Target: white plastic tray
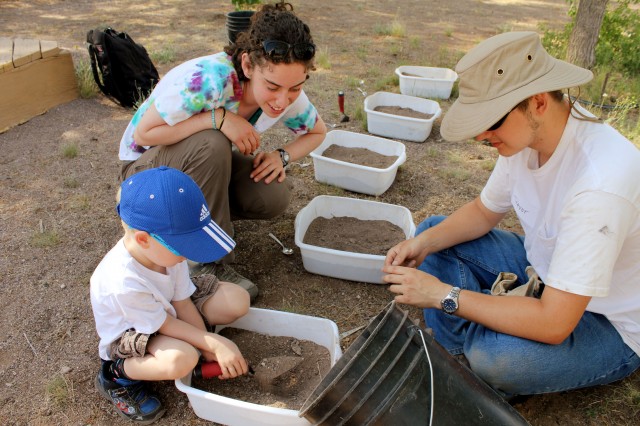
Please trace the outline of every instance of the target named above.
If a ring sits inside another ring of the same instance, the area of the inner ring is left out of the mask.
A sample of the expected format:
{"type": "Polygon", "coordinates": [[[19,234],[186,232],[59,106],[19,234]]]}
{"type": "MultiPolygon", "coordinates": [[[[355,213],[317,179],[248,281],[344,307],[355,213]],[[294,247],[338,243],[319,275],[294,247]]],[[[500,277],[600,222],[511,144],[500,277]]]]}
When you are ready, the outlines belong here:
{"type": "MultiPolygon", "coordinates": [[[[191,387],[191,374],[175,381],[178,390],[187,394],[190,403],[196,415],[206,420],[230,426],[253,426],[257,425],[292,426],[306,426],[310,424],[306,419],[299,417],[299,411],[295,410],[276,408],[250,403],[218,395],[191,387]]],[[[273,336],[287,336],[303,340],[308,340],[325,347],[329,350],[331,366],[335,364],[342,354],[339,342],[339,335],[337,325],[332,321],[327,319],[285,312],[255,308],[250,308],[248,314],[233,323],[226,326],[260,333],[273,336]]],[[[218,331],[224,328],[219,326],[218,331]]]]}
{"type": "Polygon", "coordinates": [[[322,144],[310,154],[313,159],[314,164],[315,180],[356,192],[372,195],[379,195],[385,192],[392,184],[396,176],[398,168],[406,161],[405,145],[400,142],[364,134],[338,130],[328,132],[322,144]],[[342,161],[323,156],[324,151],[333,145],[351,148],[365,148],[382,155],[398,157],[394,163],[385,169],[371,167],[342,161]]]}
{"type": "Polygon", "coordinates": [[[365,98],[364,107],[367,117],[368,132],[380,136],[401,139],[416,142],[424,142],[428,137],[431,131],[433,123],[441,114],[441,109],[438,102],[413,96],[387,92],[377,92],[365,98]],[[427,119],[408,117],[376,111],[375,108],[379,106],[395,106],[407,108],[427,114],[434,114],[431,118],[427,119]]]}
{"type": "Polygon", "coordinates": [[[383,284],[382,278],[383,274],[381,270],[384,265],[385,256],[341,251],[307,244],[303,243],[304,236],[311,222],[318,217],[330,218],[335,217],[353,217],[363,220],[385,220],[401,228],[404,232],[407,239],[413,237],[415,233],[415,226],[410,212],[406,207],[373,201],[323,195],[316,197],[297,214],[295,221],[295,243],[300,249],[304,267],[308,271],[316,274],[354,281],[378,284],[383,284]]]}
{"type": "Polygon", "coordinates": [[[395,71],[399,78],[400,92],[405,95],[429,98],[438,98],[447,99],[450,97],[453,85],[458,78],[458,74],[451,69],[419,66],[399,66],[395,71]],[[404,75],[405,72],[412,75],[404,75]]]}

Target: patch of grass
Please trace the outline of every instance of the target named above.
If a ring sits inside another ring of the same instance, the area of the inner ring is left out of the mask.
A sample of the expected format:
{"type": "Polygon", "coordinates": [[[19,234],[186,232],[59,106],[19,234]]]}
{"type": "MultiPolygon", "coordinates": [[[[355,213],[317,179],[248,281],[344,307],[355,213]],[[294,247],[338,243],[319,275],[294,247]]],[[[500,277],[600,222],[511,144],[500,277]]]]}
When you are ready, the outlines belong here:
{"type": "Polygon", "coordinates": [[[46,385],[46,392],[47,400],[51,402],[55,406],[60,409],[72,404],[74,399],[73,384],[62,375],[58,374],[51,379],[46,385]]]}
{"type": "Polygon", "coordinates": [[[623,96],[616,101],[616,108],[608,113],[606,118],[606,122],[615,128],[636,145],[636,147],[640,148],[640,115],[638,112],[637,106],[638,102],[636,98],[631,96],[623,96]]]}
{"type": "Polygon", "coordinates": [[[413,36],[409,38],[409,46],[413,49],[418,49],[420,48],[422,44],[422,39],[419,37],[413,36]]]}
{"type": "Polygon", "coordinates": [[[480,167],[484,170],[491,172],[495,168],[496,160],[490,159],[486,159],[488,160],[485,160],[480,163],[480,167]]]}
{"type": "Polygon", "coordinates": [[[149,53],[149,55],[154,64],[166,64],[171,63],[176,61],[177,55],[177,51],[175,47],[171,44],[167,44],[158,50],[154,50],[149,53]]]}
{"type": "Polygon", "coordinates": [[[446,156],[449,162],[459,165],[465,163],[466,160],[462,157],[460,153],[456,151],[449,151],[446,156]]]}
{"type": "Polygon", "coordinates": [[[440,67],[449,68],[453,69],[457,63],[462,57],[465,53],[449,49],[445,46],[441,46],[438,50],[438,53],[436,61],[436,66],[440,67]]]}
{"type": "Polygon", "coordinates": [[[348,87],[352,89],[355,89],[360,86],[360,79],[356,77],[351,76],[347,76],[344,80],[346,87],[348,87]]]}
{"type": "Polygon", "coordinates": [[[396,43],[392,43],[389,50],[390,50],[390,54],[394,56],[398,56],[402,54],[404,50],[402,44],[396,43]]]}
{"type": "Polygon", "coordinates": [[[378,24],[374,26],[374,30],[375,34],[381,36],[404,37],[406,33],[406,28],[404,24],[397,20],[393,20],[391,23],[385,24],[378,24]]]}
{"type": "Polygon", "coordinates": [[[364,109],[364,105],[358,105],[355,110],[354,114],[354,118],[357,120],[362,121],[366,121],[366,113],[364,109]]]}
{"type": "Polygon", "coordinates": [[[80,194],[82,195],[77,195],[71,198],[70,201],[70,208],[74,209],[75,210],[88,210],[90,206],[90,200],[88,196],[84,194],[80,194]]]}
{"type": "Polygon", "coordinates": [[[56,230],[52,230],[54,231],[49,231],[37,232],[31,236],[31,244],[36,247],[43,248],[51,247],[55,246],[60,243],[61,240],[56,230]]]}
{"type": "Polygon", "coordinates": [[[75,177],[66,177],[63,182],[63,185],[65,188],[72,189],[79,187],[80,183],[78,179],[75,177]]]}
{"type": "Polygon", "coordinates": [[[445,36],[451,38],[453,35],[453,29],[449,27],[448,26],[445,30],[445,36]]]}
{"type": "Polygon", "coordinates": [[[62,145],[61,149],[63,157],[71,159],[77,157],[78,153],[78,148],[77,144],[73,143],[67,143],[63,145],[62,145]]]}
{"type": "Polygon", "coordinates": [[[394,88],[399,86],[399,77],[395,74],[384,76],[374,82],[374,89],[377,91],[383,91],[394,88]]]}
{"type": "Polygon", "coordinates": [[[331,69],[331,63],[330,58],[329,51],[328,47],[322,47],[317,53],[315,59],[316,64],[321,68],[327,70],[331,69]]]}
{"type": "Polygon", "coordinates": [[[75,62],[74,68],[79,95],[81,98],[86,99],[94,98],[99,93],[99,89],[95,81],[89,60],[85,58],[81,58],[75,62]]]}
{"type": "Polygon", "coordinates": [[[326,195],[337,196],[342,196],[342,197],[346,196],[346,193],[344,189],[331,185],[319,182],[315,182],[317,183],[319,189],[318,192],[319,193],[326,195]]]}
{"type": "Polygon", "coordinates": [[[356,56],[362,61],[364,61],[367,59],[368,55],[368,46],[364,44],[357,46],[356,52],[356,56]]]}
{"type": "Polygon", "coordinates": [[[508,32],[511,32],[513,29],[512,25],[506,22],[501,24],[496,28],[496,34],[500,34],[508,32]]]}
{"type": "Polygon", "coordinates": [[[426,157],[433,159],[434,158],[438,158],[440,155],[440,150],[432,146],[429,146],[424,152],[426,157]]]}
{"type": "Polygon", "coordinates": [[[443,178],[450,180],[458,181],[462,182],[467,180],[472,176],[470,171],[458,168],[448,168],[444,169],[438,171],[438,174],[443,178]]]}

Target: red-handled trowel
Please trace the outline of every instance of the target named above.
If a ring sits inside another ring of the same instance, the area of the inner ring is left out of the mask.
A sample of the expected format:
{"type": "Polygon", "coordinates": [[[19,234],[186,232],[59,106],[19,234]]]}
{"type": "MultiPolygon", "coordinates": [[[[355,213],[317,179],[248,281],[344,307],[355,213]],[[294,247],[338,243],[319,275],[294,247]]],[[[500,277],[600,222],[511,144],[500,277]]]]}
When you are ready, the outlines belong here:
{"type": "Polygon", "coordinates": [[[340,112],[342,113],[342,117],[340,121],[342,123],[347,122],[351,119],[345,114],[344,109],[344,92],[339,90],[338,95],[338,100],[340,112]]]}

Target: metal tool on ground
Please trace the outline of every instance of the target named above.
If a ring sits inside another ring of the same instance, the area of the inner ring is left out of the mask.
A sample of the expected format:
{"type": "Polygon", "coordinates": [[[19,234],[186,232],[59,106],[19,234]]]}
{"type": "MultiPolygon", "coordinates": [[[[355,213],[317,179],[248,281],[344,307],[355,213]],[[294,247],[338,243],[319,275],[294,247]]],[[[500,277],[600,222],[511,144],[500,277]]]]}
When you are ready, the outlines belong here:
{"type": "Polygon", "coordinates": [[[282,248],[282,253],[286,255],[290,255],[293,253],[293,249],[285,247],[283,243],[272,233],[267,234],[278,243],[282,248]]]}
{"type": "Polygon", "coordinates": [[[344,109],[344,92],[339,90],[338,95],[338,100],[340,112],[342,113],[342,117],[340,121],[342,123],[347,122],[351,119],[345,114],[344,109]]]}
{"type": "Polygon", "coordinates": [[[262,390],[275,394],[281,394],[285,395],[290,392],[292,381],[296,380],[295,369],[304,361],[304,357],[298,356],[291,356],[283,355],[281,356],[276,356],[263,359],[256,367],[254,376],[262,390]]]}

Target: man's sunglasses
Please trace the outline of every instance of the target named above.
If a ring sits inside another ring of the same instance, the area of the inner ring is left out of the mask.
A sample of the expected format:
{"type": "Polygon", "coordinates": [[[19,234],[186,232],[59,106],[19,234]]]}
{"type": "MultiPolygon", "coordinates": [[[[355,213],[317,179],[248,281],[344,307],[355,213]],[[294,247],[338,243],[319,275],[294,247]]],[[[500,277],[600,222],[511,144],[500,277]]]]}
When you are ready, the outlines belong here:
{"type": "Polygon", "coordinates": [[[504,122],[512,111],[516,108],[515,107],[508,112],[499,120],[490,127],[487,131],[494,131],[501,127],[504,123],[504,122]]]}
{"type": "Polygon", "coordinates": [[[279,40],[265,40],[262,44],[265,53],[269,58],[277,60],[285,59],[289,52],[293,50],[293,54],[296,59],[305,61],[313,58],[315,54],[315,45],[311,43],[298,43],[293,45],[279,40]]]}

